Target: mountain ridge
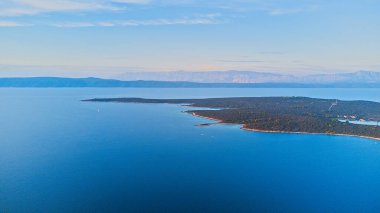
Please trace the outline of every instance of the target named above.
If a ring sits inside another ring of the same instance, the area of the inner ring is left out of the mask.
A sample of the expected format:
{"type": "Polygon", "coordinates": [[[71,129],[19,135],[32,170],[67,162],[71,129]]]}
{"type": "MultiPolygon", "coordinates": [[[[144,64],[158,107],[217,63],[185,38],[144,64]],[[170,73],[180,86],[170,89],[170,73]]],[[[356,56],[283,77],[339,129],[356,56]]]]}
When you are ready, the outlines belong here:
{"type": "Polygon", "coordinates": [[[166,81],[182,81],[204,83],[300,83],[304,84],[315,83],[323,84],[330,83],[376,83],[380,82],[380,72],[370,71],[362,71],[347,73],[321,74],[316,74],[303,76],[299,76],[288,74],[283,74],[249,71],[241,71],[232,70],[228,71],[217,71],[201,72],[197,71],[195,72],[185,71],[163,72],[129,72],[115,77],[119,79],[132,81],[137,80],[166,81]]]}

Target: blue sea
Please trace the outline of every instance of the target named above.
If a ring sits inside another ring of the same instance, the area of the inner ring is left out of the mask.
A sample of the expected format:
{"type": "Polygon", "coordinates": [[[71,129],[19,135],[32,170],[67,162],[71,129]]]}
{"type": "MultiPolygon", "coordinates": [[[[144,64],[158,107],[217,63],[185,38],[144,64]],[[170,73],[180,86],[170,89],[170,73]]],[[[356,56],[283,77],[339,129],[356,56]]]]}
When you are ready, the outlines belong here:
{"type": "Polygon", "coordinates": [[[352,137],[317,135],[259,133],[240,130],[238,125],[216,125],[200,127],[195,125],[208,121],[182,112],[187,109],[178,105],[160,104],[83,103],[79,100],[98,97],[194,98],[250,96],[305,96],[323,98],[335,98],[347,100],[365,100],[380,101],[380,89],[127,89],[79,89],[0,89],[0,212],[34,212],[38,213],[83,212],[287,212],[380,212],[380,141],[352,137]]]}

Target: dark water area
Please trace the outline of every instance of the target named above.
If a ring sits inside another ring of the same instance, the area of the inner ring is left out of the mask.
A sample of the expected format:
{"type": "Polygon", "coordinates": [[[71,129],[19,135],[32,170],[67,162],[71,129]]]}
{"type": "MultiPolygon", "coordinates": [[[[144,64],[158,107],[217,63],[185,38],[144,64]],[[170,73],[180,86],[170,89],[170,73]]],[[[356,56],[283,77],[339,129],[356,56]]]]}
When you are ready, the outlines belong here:
{"type": "Polygon", "coordinates": [[[0,212],[292,212],[380,212],[380,141],[351,137],[319,135],[259,133],[240,130],[238,125],[227,125],[195,126],[210,121],[181,112],[187,108],[176,105],[156,104],[88,103],[79,100],[98,97],[192,98],[250,96],[303,96],[352,100],[365,100],[380,101],[380,89],[0,89],[0,212]]]}

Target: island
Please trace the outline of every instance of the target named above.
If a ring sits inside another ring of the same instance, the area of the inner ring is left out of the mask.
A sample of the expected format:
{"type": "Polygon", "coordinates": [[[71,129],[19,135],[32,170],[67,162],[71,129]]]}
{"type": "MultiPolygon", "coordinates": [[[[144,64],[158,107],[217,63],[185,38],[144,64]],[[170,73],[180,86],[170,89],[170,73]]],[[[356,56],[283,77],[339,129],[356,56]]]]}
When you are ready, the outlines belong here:
{"type": "MultiPolygon", "coordinates": [[[[96,98],[83,101],[100,102],[137,103],[155,103],[180,104],[193,107],[201,107],[202,109],[192,109],[185,112],[198,116],[218,121],[218,123],[235,124],[242,125],[242,129],[247,130],[265,132],[297,133],[320,134],[341,135],[362,137],[380,140],[380,103],[369,101],[347,101],[332,99],[323,99],[303,97],[233,97],[229,98],[182,99],[155,99],[133,98],[96,98]],[[357,124],[357,121],[368,121],[376,125],[369,125],[357,124]]],[[[207,125],[202,123],[200,126],[207,125]]]]}

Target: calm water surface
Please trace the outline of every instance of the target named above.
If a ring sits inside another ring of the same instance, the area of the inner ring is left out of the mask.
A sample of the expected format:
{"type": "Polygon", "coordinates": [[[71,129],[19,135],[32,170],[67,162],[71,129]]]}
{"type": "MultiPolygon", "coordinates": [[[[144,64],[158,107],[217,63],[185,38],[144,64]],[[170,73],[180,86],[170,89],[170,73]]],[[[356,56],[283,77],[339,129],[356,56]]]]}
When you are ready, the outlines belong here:
{"type": "Polygon", "coordinates": [[[82,98],[102,97],[190,98],[248,96],[305,96],[351,100],[367,100],[380,101],[380,89],[0,89],[0,212],[291,212],[380,212],[380,143],[372,140],[350,137],[311,135],[257,133],[240,130],[237,125],[218,125],[203,127],[194,126],[206,120],[180,112],[185,109],[176,105],[123,104],[79,102],[82,98]]]}

